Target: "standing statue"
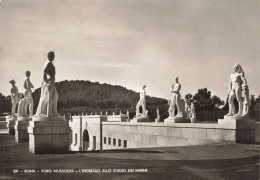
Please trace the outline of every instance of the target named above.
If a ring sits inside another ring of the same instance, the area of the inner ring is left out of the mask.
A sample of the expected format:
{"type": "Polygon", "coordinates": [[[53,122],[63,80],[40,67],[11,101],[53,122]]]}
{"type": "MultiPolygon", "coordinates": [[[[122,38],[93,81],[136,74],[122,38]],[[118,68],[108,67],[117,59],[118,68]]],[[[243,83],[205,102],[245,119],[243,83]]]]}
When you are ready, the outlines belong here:
{"type": "Polygon", "coordinates": [[[127,118],[128,122],[130,120],[129,111],[128,109],[126,113],[127,118]]]}
{"type": "Polygon", "coordinates": [[[24,98],[20,100],[18,107],[18,116],[21,117],[28,117],[27,111],[28,109],[28,104],[29,106],[29,116],[32,117],[33,115],[33,110],[34,104],[32,96],[32,90],[34,87],[30,80],[31,71],[26,71],[25,75],[26,75],[24,82],[24,86],[25,90],[24,94],[24,98]]]}
{"type": "Polygon", "coordinates": [[[191,101],[190,111],[189,114],[189,118],[191,119],[191,123],[195,123],[197,119],[196,118],[196,114],[194,101],[191,101]]]}
{"type": "Polygon", "coordinates": [[[169,111],[169,116],[170,116],[174,117],[175,113],[175,104],[177,107],[177,117],[182,117],[181,108],[181,100],[180,102],[181,94],[180,95],[181,83],[180,85],[179,81],[178,77],[175,77],[175,84],[172,85],[170,89],[173,94],[173,96],[172,101],[168,104],[170,104],[169,111]]]}
{"type": "Polygon", "coordinates": [[[155,122],[160,122],[160,114],[159,109],[156,110],[157,118],[156,117],[155,122]]]}
{"type": "MultiPolygon", "coordinates": [[[[227,116],[231,116],[242,117],[243,113],[243,109],[242,94],[242,86],[245,91],[248,90],[247,82],[242,67],[237,63],[235,63],[233,67],[234,71],[230,76],[229,91],[228,89],[229,97],[228,101],[229,103],[229,111],[227,115],[227,116]],[[235,97],[236,97],[239,107],[237,114],[236,114],[235,110],[234,101],[233,103],[235,97]]],[[[245,100],[249,101],[249,91],[248,93],[248,98],[245,98],[245,100]]],[[[246,104],[248,104],[247,102],[246,104]]]]}
{"type": "Polygon", "coordinates": [[[17,83],[13,80],[9,81],[9,82],[12,86],[11,90],[11,94],[12,110],[12,114],[11,114],[13,118],[16,117],[16,112],[15,114],[16,107],[21,98],[21,96],[18,91],[18,88],[14,85],[17,83]]]}
{"type": "Polygon", "coordinates": [[[145,95],[146,97],[146,92],[145,90],[146,86],[145,84],[142,88],[142,91],[140,93],[140,98],[136,106],[136,117],[140,116],[147,117],[148,110],[147,112],[146,108],[146,102],[145,95]],[[142,105],[142,115],[139,110],[139,109],[142,105]]]}
{"type": "Polygon", "coordinates": [[[54,116],[58,116],[57,108],[58,94],[57,90],[54,83],[55,83],[55,76],[56,72],[55,67],[53,64],[54,58],[55,58],[55,54],[53,51],[49,51],[47,55],[48,59],[44,66],[43,79],[41,90],[41,95],[39,103],[36,114],[36,116],[48,116],[46,117],[54,116]]]}
{"type": "Polygon", "coordinates": [[[193,102],[192,95],[191,94],[187,94],[185,97],[185,110],[187,114],[187,118],[190,118],[189,115],[191,111],[191,106],[192,100],[193,102]]]}

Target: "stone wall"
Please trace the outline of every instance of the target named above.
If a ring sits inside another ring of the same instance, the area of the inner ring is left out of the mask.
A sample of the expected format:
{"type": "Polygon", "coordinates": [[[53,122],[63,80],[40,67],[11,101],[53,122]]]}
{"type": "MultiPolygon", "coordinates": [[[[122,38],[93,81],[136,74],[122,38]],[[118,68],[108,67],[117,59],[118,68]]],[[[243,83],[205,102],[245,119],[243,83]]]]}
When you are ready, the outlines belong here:
{"type": "Polygon", "coordinates": [[[127,122],[123,123],[109,122],[102,122],[103,149],[111,149],[132,148],[155,147],[180,146],[185,146],[198,145],[220,143],[236,143],[236,134],[235,130],[231,127],[223,125],[215,124],[201,124],[179,123],[174,124],[160,123],[139,123],[127,122]]]}
{"type": "Polygon", "coordinates": [[[74,116],[72,117],[72,121],[70,121],[70,125],[72,132],[72,142],[69,148],[73,151],[83,151],[98,150],[102,149],[102,144],[101,140],[102,132],[101,121],[105,121],[107,120],[107,116],[103,115],[92,115],[88,116],[74,116]]]}
{"type": "Polygon", "coordinates": [[[219,120],[219,123],[212,123],[208,124],[202,123],[166,123],[144,122],[116,122],[108,121],[108,116],[104,115],[92,115],[88,116],[73,116],[70,122],[70,126],[72,130],[72,142],[70,146],[72,151],[87,151],[107,149],[137,148],[156,147],[183,146],[223,143],[234,143],[238,142],[247,143],[253,143],[255,136],[255,125],[253,120],[235,120],[231,121],[223,120],[219,120]]]}

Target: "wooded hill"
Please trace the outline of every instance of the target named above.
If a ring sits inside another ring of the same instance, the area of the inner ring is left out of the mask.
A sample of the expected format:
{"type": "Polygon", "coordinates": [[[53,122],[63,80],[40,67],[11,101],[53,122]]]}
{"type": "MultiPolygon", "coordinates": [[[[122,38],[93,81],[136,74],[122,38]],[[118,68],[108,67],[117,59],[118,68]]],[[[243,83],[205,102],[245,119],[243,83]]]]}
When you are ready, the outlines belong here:
{"type": "MultiPolygon", "coordinates": [[[[64,81],[55,83],[59,96],[58,105],[58,109],[61,114],[72,113],[70,114],[92,113],[94,114],[95,112],[99,114],[101,111],[104,115],[106,111],[110,114],[114,112],[118,115],[120,111],[125,114],[128,109],[130,113],[130,117],[133,117],[135,113],[135,108],[137,103],[139,99],[139,93],[129,90],[124,87],[116,85],[105,84],[101,84],[97,82],[83,81],[84,80],[68,81],[64,81]]],[[[146,96],[148,113],[151,118],[156,118],[156,109],[159,108],[162,119],[168,116],[167,110],[168,110],[167,100],[160,98],[146,96]]],[[[34,105],[35,104],[34,110],[36,111],[38,104],[40,96],[40,87],[33,92],[34,105]]]]}

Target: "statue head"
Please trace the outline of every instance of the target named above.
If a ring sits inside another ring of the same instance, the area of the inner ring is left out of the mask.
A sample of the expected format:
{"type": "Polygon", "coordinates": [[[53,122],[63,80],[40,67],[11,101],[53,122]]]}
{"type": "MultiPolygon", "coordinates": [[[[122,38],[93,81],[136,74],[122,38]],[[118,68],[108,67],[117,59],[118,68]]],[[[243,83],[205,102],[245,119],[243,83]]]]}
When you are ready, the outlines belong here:
{"type": "Polygon", "coordinates": [[[144,89],[146,88],[146,85],[145,85],[141,88],[144,89]]]}
{"type": "Polygon", "coordinates": [[[236,72],[240,72],[241,68],[241,66],[237,63],[235,63],[233,67],[235,73],[236,72]]]}
{"type": "Polygon", "coordinates": [[[15,83],[16,83],[14,79],[13,79],[9,81],[10,84],[15,85],[15,83]]]}
{"type": "Polygon", "coordinates": [[[30,77],[31,73],[30,71],[26,71],[25,73],[26,77],[30,77]]]}
{"type": "Polygon", "coordinates": [[[175,82],[178,83],[179,79],[177,76],[175,77],[174,78],[175,82]]]}
{"type": "Polygon", "coordinates": [[[47,54],[48,60],[50,61],[54,61],[55,55],[54,51],[49,51],[47,54]]]}

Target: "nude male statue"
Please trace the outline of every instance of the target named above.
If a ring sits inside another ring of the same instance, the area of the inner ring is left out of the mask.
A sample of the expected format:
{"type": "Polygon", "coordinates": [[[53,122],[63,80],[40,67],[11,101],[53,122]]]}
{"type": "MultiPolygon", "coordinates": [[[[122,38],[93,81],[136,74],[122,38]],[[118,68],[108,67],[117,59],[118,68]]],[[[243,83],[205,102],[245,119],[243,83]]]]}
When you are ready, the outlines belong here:
{"type": "Polygon", "coordinates": [[[136,106],[136,116],[140,116],[140,113],[139,109],[141,105],[142,106],[142,110],[143,110],[142,114],[143,116],[147,116],[146,103],[146,98],[145,100],[146,92],[145,90],[146,86],[145,84],[142,88],[142,91],[140,93],[140,98],[136,106]]]}
{"type": "Polygon", "coordinates": [[[32,90],[34,87],[30,80],[31,71],[26,71],[25,75],[26,75],[24,82],[24,89],[25,87],[24,98],[21,100],[20,100],[18,108],[18,115],[24,117],[28,116],[27,114],[28,104],[29,106],[29,116],[32,117],[33,115],[33,110],[34,104],[32,96],[32,90]]]}
{"type": "Polygon", "coordinates": [[[14,85],[17,83],[13,80],[9,81],[9,82],[12,86],[11,90],[11,94],[12,110],[12,117],[16,117],[15,110],[18,103],[21,98],[18,92],[18,88],[14,85]]]}
{"type": "Polygon", "coordinates": [[[229,116],[242,116],[243,105],[242,98],[242,86],[243,86],[247,87],[247,83],[242,67],[237,63],[235,63],[233,67],[234,71],[230,76],[229,91],[228,89],[229,97],[228,101],[229,103],[229,113],[226,115],[229,116]],[[235,109],[234,103],[233,101],[236,96],[239,105],[239,109],[236,115],[235,112],[236,114],[235,109]]]}
{"type": "Polygon", "coordinates": [[[180,93],[181,85],[179,82],[179,81],[178,77],[173,78],[175,79],[175,84],[172,85],[170,89],[173,94],[173,96],[172,100],[170,104],[169,111],[169,116],[174,116],[175,114],[175,104],[177,107],[177,112],[178,112],[177,116],[181,116],[181,101],[180,103],[181,95],[180,93]]]}

